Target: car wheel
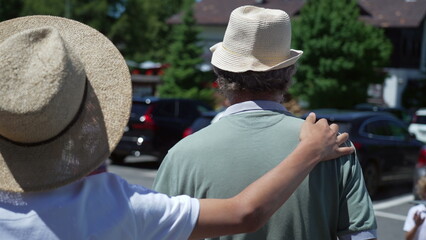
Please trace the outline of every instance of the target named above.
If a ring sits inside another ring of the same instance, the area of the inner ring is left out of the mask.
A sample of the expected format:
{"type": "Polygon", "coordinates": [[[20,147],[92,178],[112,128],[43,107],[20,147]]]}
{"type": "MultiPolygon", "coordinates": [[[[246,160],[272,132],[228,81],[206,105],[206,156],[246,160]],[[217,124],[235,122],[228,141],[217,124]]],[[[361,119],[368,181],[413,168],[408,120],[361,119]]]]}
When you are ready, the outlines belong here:
{"type": "Polygon", "coordinates": [[[377,167],[376,164],[372,163],[369,163],[364,169],[364,178],[367,189],[370,195],[371,196],[372,196],[376,193],[379,186],[379,172],[377,167]]]}
{"type": "Polygon", "coordinates": [[[112,153],[110,156],[111,161],[114,163],[124,163],[126,157],[125,155],[121,155],[112,153]]]}

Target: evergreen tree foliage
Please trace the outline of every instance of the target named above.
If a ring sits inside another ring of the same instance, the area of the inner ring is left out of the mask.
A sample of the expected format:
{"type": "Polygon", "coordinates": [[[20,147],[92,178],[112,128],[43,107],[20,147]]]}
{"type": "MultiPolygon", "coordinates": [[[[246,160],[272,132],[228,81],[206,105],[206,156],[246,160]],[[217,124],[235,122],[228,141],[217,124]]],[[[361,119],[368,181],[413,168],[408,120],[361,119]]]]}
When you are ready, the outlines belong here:
{"type": "Polygon", "coordinates": [[[199,43],[198,35],[200,31],[193,16],[192,3],[186,8],[182,17],[182,23],[176,26],[173,33],[174,40],[170,47],[169,53],[166,61],[169,66],[166,70],[163,79],[163,83],[160,87],[159,91],[161,97],[177,97],[199,99],[211,104],[213,100],[213,90],[209,88],[209,84],[213,78],[212,73],[204,73],[199,70],[198,67],[203,61],[202,57],[203,50],[199,43]]]}
{"type": "Polygon", "coordinates": [[[167,18],[180,11],[183,0],[162,0],[160,1],[152,0],[61,0],[0,0],[0,19],[4,20],[20,16],[33,15],[38,14],[60,16],[76,20],[86,24],[98,30],[104,34],[115,43],[126,59],[133,60],[137,62],[148,60],[163,62],[167,54],[169,42],[171,38],[170,27],[166,22],[167,18]]]}
{"type": "Polygon", "coordinates": [[[366,101],[368,84],[373,83],[383,83],[384,75],[380,69],[385,66],[391,53],[391,43],[385,36],[382,30],[359,21],[359,10],[354,0],[309,0],[301,10],[300,16],[293,19],[293,34],[292,47],[304,51],[300,61],[293,85],[290,90],[292,95],[308,102],[310,108],[347,108],[366,101]]]}
{"type": "Polygon", "coordinates": [[[166,22],[167,18],[180,11],[183,0],[163,0],[159,1],[149,0],[121,0],[118,5],[125,10],[118,16],[111,29],[108,35],[120,48],[123,54],[129,59],[139,62],[147,60],[161,62],[165,61],[167,54],[169,42],[171,41],[171,28],[166,22]]]}
{"type": "Polygon", "coordinates": [[[108,14],[111,5],[119,0],[93,0],[89,1],[77,0],[64,0],[60,1],[54,0],[23,0],[23,7],[21,13],[22,16],[31,15],[48,15],[59,16],[73,19],[86,24],[96,29],[104,34],[108,34],[110,28],[114,21],[114,18],[108,14]]]}

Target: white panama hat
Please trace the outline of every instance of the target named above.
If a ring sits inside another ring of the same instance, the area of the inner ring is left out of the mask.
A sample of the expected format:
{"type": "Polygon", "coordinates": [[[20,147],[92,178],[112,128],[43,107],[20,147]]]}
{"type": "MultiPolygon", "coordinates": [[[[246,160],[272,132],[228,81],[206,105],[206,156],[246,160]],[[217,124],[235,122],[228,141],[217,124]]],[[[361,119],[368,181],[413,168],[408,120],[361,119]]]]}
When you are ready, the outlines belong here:
{"type": "Polygon", "coordinates": [[[266,71],[283,68],[295,64],[303,52],[299,50],[290,49],[291,39],[291,23],[288,14],[282,10],[261,8],[253,6],[243,6],[233,10],[222,42],[216,44],[209,49],[213,52],[211,64],[221,69],[232,72],[261,71],[266,71]]]}

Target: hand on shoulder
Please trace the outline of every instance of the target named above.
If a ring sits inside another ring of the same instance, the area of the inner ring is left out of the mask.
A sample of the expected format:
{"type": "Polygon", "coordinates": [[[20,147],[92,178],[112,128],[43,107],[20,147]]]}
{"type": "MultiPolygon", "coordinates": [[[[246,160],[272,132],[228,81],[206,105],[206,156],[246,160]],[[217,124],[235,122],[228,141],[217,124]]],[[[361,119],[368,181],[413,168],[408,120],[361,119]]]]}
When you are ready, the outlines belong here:
{"type": "Polygon", "coordinates": [[[341,156],[350,154],[354,152],[354,147],[340,146],[347,141],[349,137],[348,133],[343,133],[339,134],[339,128],[337,124],[333,124],[329,125],[326,119],[319,119],[317,122],[315,113],[310,113],[303,124],[301,130],[299,138],[300,138],[300,145],[310,151],[314,151],[319,157],[321,162],[323,161],[337,158],[341,156]]]}

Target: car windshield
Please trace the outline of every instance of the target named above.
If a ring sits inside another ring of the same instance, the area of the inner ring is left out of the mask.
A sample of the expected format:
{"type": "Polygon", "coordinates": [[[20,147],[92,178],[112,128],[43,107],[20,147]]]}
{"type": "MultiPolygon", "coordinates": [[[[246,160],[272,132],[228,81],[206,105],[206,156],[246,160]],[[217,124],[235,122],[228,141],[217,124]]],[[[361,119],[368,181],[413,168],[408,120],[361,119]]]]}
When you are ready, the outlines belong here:
{"type": "Polygon", "coordinates": [[[146,112],[149,107],[150,106],[146,104],[136,103],[134,102],[132,105],[131,112],[131,116],[134,117],[138,117],[146,113],[146,112]]]}

